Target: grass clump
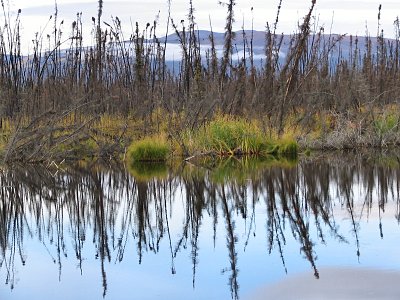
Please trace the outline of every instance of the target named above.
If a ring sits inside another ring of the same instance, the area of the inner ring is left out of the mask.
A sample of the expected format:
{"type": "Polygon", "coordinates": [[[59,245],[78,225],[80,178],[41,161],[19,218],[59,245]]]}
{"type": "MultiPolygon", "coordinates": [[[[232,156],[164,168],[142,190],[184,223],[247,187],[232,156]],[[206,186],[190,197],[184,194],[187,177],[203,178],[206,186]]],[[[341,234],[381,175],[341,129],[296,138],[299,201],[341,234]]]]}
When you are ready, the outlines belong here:
{"type": "Polygon", "coordinates": [[[204,151],[214,151],[221,155],[250,154],[261,154],[262,151],[266,150],[267,145],[266,140],[261,131],[256,125],[241,118],[234,118],[227,116],[219,116],[199,130],[195,136],[196,143],[195,147],[204,151]]]}
{"type": "Polygon", "coordinates": [[[193,132],[187,132],[184,138],[184,142],[191,153],[211,154],[221,156],[232,156],[251,155],[267,157],[268,156],[289,156],[293,157],[297,156],[298,150],[298,144],[293,138],[285,137],[279,139],[275,139],[265,133],[261,128],[256,121],[249,121],[243,118],[226,115],[217,115],[214,119],[204,125],[193,132]]]}
{"type": "Polygon", "coordinates": [[[398,123],[398,117],[395,115],[389,115],[387,116],[381,116],[377,117],[373,123],[376,131],[379,135],[382,135],[387,133],[393,130],[397,127],[398,123]]]}
{"type": "Polygon", "coordinates": [[[279,155],[290,156],[297,156],[298,150],[298,145],[296,141],[292,139],[285,139],[281,140],[277,143],[278,147],[278,153],[279,155]]]}
{"type": "Polygon", "coordinates": [[[147,137],[140,140],[133,142],[129,147],[127,153],[128,160],[134,162],[138,161],[145,162],[149,162],[153,161],[156,162],[165,161],[170,151],[170,148],[166,140],[162,137],[147,137]]]}

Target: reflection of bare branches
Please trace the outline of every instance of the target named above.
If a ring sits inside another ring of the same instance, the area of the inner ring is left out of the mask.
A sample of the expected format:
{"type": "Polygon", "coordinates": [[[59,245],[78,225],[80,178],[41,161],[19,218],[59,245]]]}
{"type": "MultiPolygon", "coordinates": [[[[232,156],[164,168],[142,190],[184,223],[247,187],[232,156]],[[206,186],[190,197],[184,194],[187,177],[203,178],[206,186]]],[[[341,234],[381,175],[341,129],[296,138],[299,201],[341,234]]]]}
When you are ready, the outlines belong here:
{"type": "MultiPolygon", "coordinates": [[[[291,168],[274,166],[257,170],[256,176],[246,176],[249,180],[236,180],[231,175],[227,181],[214,181],[212,167],[200,174],[184,169],[182,173],[161,179],[137,179],[117,167],[112,169],[80,166],[67,167],[54,174],[43,168],[26,166],[3,170],[0,175],[0,266],[12,288],[16,281],[15,261],[25,261],[24,239],[37,237],[51,261],[58,266],[60,278],[63,265],[67,259],[75,259],[81,274],[85,264],[83,254],[84,244],[93,243],[100,266],[104,296],[107,292],[107,264],[112,261],[116,263],[123,261],[127,245],[135,244],[140,263],[144,263],[147,252],[158,253],[166,237],[171,257],[171,273],[176,274],[174,259],[182,252],[191,253],[194,288],[199,260],[201,235],[204,213],[209,215],[212,223],[214,246],[217,238],[217,223],[224,220],[228,262],[229,282],[232,298],[239,298],[239,249],[245,249],[252,242],[256,232],[256,211],[266,210],[265,220],[269,254],[276,250],[279,254],[285,271],[290,267],[285,260],[285,248],[291,234],[294,238],[302,254],[318,276],[315,248],[316,243],[327,243],[327,233],[340,242],[348,242],[339,232],[332,208],[342,207],[350,219],[358,256],[360,255],[359,224],[366,208],[367,217],[374,205],[378,210],[380,220],[391,198],[396,201],[398,219],[399,209],[400,173],[399,169],[371,164],[356,157],[345,163],[328,159],[318,163],[304,161],[291,168]],[[245,224],[243,247],[238,247],[239,239],[236,227],[241,221],[245,224]],[[177,232],[171,231],[170,224],[176,224],[177,215],[182,216],[183,226],[177,232]],[[365,199],[363,204],[358,202],[357,192],[365,199]]],[[[380,233],[383,238],[384,224],[380,221],[380,233]]]]}
{"type": "Polygon", "coordinates": [[[107,280],[104,263],[106,260],[110,261],[111,259],[108,238],[107,222],[106,209],[108,205],[111,205],[104,196],[103,189],[103,182],[101,176],[98,172],[97,174],[92,174],[91,178],[92,178],[94,184],[93,194],[93,204],[95,208],[94,211],[95,215],[94,217],[95,221],[94,226],[94,236],[98,238],[96,243],[97,249],[96,257],[99,257],[101,262],[102,283],[103,287],[103,297],[105,297],[107,290],[107,280]]]}
{"type": "Polygon", "coordinates": [[[345,205],[349,213],[351,221],[353,231],[356,242],[357,252],[356,253],[359,260],[360,254],[360,246],[358,234],[359,228],[359,224],[355,217],[354,212],[354,201],[352,183],[353,185],[353,179],[356,175],[356,164],[349,164],[340,169],[340,171],[338,174],[338,187],[340,190],[340,194],[344,196],[345,201],[345,205]]]}
{"type": "MultiPolygon", "coordinates": [[[[172,243],[170,230],[169,223],[168,211],[167,206],[168,208],[167,199],[170,198],[167,194],[164,194],[162,198],[159,199],[160,203],[163,201],[164,207],[165,208],[161,210],[161,214],[164,210],[164,216],[162,214],[161,217],[160,223],[163,224],[162,220],[163,216],[165,219],[165,223],[166,223],[168,237],[170,250],[171,256],[171,272],[172,274],[176,274],[176,271],[174,261],[175,256],[174,255],[172,247],[172,243]]],[[[172,201],[171,198],[170,201],[172,201]]]]}
{"type": "Polygon", "coordinates": [[[330,179],[329,172],[331,167],[327,164],[321,164],[317,165],[313,164],[303,164],[304,171],[302,172],[305,187],[304,196],[308,201],[314,217],[314,221],[320,241],[325,244],[325,239],[321,222],[330,229],[332,235],[336,237],[339,241],[346,242],[343,236],[340,235],[333,216],[332,209],[332,201],[329,192],[329,185],[330,179]]]}
{"type": "Polygon", "coordinates": [[[302,213],[303,209],[302,205],[304,205],[308,202],[302,201],[298,192],[296,184],[296,178],[292,178],[298,174],[291,172],[286,172],[285,178],[282,173],[280,177],[281,185],[280,183],[281,188],[280,192],[281,196],[281,200],[285,198],[287,193],[287,209],[285,212],[287,217],[290,222],[291,227],[293,235],[298,239],[301,245],[300,249],[304,254],[312,266],[314,270],[314,274],[316,278],[319,278],[319,273],[315,264],[316,256],[313,250],[314,242],[311,241],[309,229],[309,225],[308,218],[302,213]]]}
{"type": "MultiPolygon", "coordinates": [[[[0,211],[1,212],[0,217],[1,226],[0,241],[1,249],[0,268],[4,267],[6,270],[6,284],[10,284],[11,289],[13,289],[16,281],[15,275],[16,273],[14,260],[18,255],[23,265],[25,265],[25,256],[23,253],[23,234],[26,224],[26,220],[23,212],[24,207],[18,195],[18,189],[13,186],[5,186],[0,189],[1,194],[0,211]],[[10,201],[10,197],[15,197],[15,201],[10,201]],[[7,254],[7,249],[10,248],[9,254],[7,254]]],[[[0,176],[4,179],[3,174],[0,176]]],[[[26,229],[29,229],[28,225],[26,229]]]]}
{"type": "MultiPolygon", "coordinates": [[[[269,243],[268,250],[269,254],[271,254],[274,244],[275,239],[276,240],[281,259],[285,272],[287,272],[283,251],[283,245],[287,243],[284,234],[284,230],[283,228],[284,224],[281,220],[281,217],[278,210],[275,194],[275,187],[273,179],[273,176],[266,176],[265,179],[267,187],[266,188],[266,192],[267,196],[265,198],[267,206],[267,221],[268,239],[269,243]]],[[[284,208],[287,207],[283,198],[282,201],[282,205],[284,208]]],[[[285,214],[285,209],[282,213],[285,214]]]]}
{"type": "Polygon", "coordinates": [[[351,220],[352,226],[352,228],[356,241],[357,252],[356,253],[359,260],[360,257],[360,244],[358,235],[359,225],[357,221],[355,220],[353,206],[354,205],[353,202],[348,199],[347,200],[347,208],[349,212],[351,220]]]}
{"type": "Polygon", "coordinates": [[[228,206],[228,202],[225,191],[225,187],[226,186],[222,185],[220,191],[220,195],[222,202],[222,210],[225,218],[227,234],[226,241],[227,239],[227,247],[229,251],[230,267],[231,274],[230,279],[231,297],[238,300],[239,296],[238,292],[239,290],[238,277],[237,258],[237,254],[235,249],[235,245],[237,241],[237,238],[234,232],[235,227],[235,223],[232,219],[232,211],[228,206]]]}
{"type": "Polygon", "coordinates": [[[193,275],[192,278],[192,283],[193,289],[195,286],[196,269],[198,264],[198,244],[199,232],[201,224],[202,215],[205,205],[205,183],[204,178],[201,180],[197,180],[194,178],[190,178],[182,180],[185,187],[186,195],[185,203],[187,215],[185,219],[185,223],[182,237],[179,242],[175,250],[175,256],[179,249],[180,245],[181,245],[184,238],[186,239],[190,230],[191,233],[191,240],[190,238],[191,246],[192,270],[193,275]]]}
{"type": "Polygon", "coordinates": [[[257,189],[253,189],[253,191],[251,213],[249,228],[247,230],[247,236],[246,240],[244,244],[244,251],[246,251],[246,248],[249,242],[251,234],[253,231],[253,236],[255,236],[256,224],[255,214],[255,210],[256,204],[258,201],[257,189]],[[254,225],[254,230],[253,228],[254,225]]]}

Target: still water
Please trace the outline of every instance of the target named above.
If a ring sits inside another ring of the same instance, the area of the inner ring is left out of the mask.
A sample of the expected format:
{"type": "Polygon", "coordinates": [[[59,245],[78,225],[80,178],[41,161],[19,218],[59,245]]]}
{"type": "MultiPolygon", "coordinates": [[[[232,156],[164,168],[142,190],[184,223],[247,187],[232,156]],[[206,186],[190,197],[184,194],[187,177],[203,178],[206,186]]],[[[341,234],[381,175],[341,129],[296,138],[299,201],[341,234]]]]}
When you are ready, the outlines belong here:
{"type": "Polygon", "coordinates": [[[202,161],[171,166],[159,165],[139,165],[127,170],[117,165],[83,165],[56,167],[18,166],[2,169],[0,176],[0,299],[110,299],[292,299],[333,299],[400,299],[399,213],[400,205],[400,153],[358,154],[334,153],[291,161],[279,161],[230,158],[226,160],[202,161]]]}

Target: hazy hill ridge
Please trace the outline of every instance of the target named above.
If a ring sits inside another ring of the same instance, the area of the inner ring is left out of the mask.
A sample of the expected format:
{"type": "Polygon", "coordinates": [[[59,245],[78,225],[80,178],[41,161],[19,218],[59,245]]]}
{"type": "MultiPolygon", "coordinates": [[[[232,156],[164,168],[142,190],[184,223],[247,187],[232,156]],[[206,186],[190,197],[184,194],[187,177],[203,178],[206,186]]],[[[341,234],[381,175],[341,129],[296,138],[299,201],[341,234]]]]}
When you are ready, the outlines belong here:
{"type": "MultiPolygon", "coordinates": [[[[371,48],[372,53],[377,52],[379,47],[379,38],[375,37],[355,36],[349,35],[329,34],[324,34],[320,36],[326,46],[335,41],[335,45],[332,50],[331,56],[337,57],[340,51],[341,58],[345,59],[351,56],[357,48],[359,53],[363,53],[367,47],[368,43],[371,48]]],[[[266,46],[266,32],[262,31],[241,30],[235,32],[234,44],[234,48],[237,51],[243,51],[244,47],[248,50],[252,40],[253,54],[256,55],[264,55],[266,46]]],[[[224,44],[225,33],[213,32],[206,30],[199,30],[195,32],[198,38],[198,41],[201,47],[207,48],[211,47],[210,38],[211,34],[213,34],[215,46],[221,50],[224,44]]],[[[280,40],[282,37],[282,44],[279,52],[283,55],[288,51],[292,40],[296,34],[277,34],[275,39],[280,40]]],[[[164,37],[158,39],[161,44],[166,42],[171,45],[180,45],[181,42],[176,32],[164,37]]],[[[396,40],[383,38],[384,42],[388,45],[396,43],[396,40]]],[[[313,40],[317,38],[317,34],[311,34],[308,39],[310,45],[313,40]]],[[[179,59],[175,55],[175,60],[179,59]]]]}

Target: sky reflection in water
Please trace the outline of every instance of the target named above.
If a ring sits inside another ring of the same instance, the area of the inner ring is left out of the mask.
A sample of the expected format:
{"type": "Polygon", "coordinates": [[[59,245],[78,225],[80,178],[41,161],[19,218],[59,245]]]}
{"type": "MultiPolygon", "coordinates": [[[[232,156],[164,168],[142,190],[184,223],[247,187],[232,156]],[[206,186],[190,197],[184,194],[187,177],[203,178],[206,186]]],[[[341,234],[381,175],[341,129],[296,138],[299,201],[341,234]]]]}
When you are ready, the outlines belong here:
{"type": "MultiPolygon", "coordinates": [[[[0,287],[0,299],[103,299],[167,299],[218,299],[245,298],[261,290],[264,295],[269,291],[262,286],[276,285],[299,274],[311,275],[315,278],[324,276],[324,268],[370,268],[384,270],[400,271],[400,259],[398,255],[399,227],[399,188],[400,171],[397,154],[375,156],[346,154],[326,155],[318,159],[294,161],[260,161],[249,159],[200,162],[167,168],[163,166],[139,166],[127,171],[120,167],[109,168],[77,166],[58,171],[35,167],[4,169],[0,175],[0,232],[1,262],[0,277],[3,283],[0,287]]],[[[287,288],[296,294],[296,284],[287,288]]]]}

